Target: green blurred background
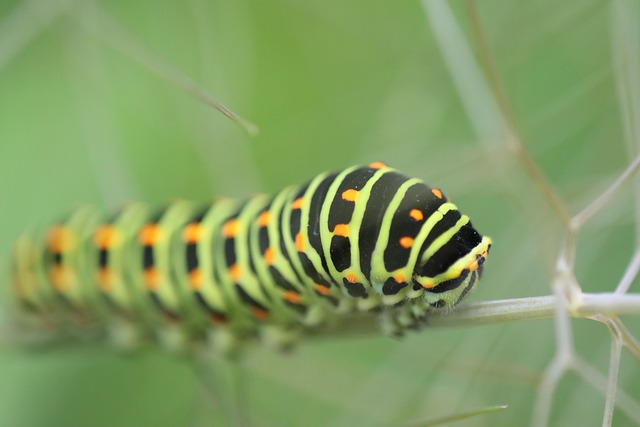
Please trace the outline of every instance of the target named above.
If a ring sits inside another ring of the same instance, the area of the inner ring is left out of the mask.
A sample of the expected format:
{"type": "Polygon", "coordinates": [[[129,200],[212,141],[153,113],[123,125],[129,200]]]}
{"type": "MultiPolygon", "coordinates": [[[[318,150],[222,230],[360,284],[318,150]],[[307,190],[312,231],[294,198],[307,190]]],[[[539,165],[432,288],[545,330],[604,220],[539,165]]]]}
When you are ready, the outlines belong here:
{"type": "MultiPolygon", "coordinates": [[[[301,182],[322,171],[380,160],[443,189],[494,243],[482,283],[469,299],[475,301],[550,294],[551,272],[561,244],[561,222],[502,141],[479,141],[463,106],[467,94],[457,92],[420,2],[251,0],[231,1],[99,1],[99,7],[138,40],[260,128],[260,135],[252,139],[230,120],[158,77],[144,62],[132,43],[110,44],[108,31],[93,22],[82,1],[0,1],[0,253],[5,260],[12,240],[35,221],[54,217],[75,204],[89,202],[110,209],[131,198],[156,203],[175,197],[210,200],[217,195],[240,197],[301,182]],[[65,3],[69,9],[47,23],[46,15],[65,3]]],[[[285,356],[255,345],[247,354],[239,403],[255,426],[390,426],[496,404],[509,404],[509,410],[455,424],[462,426],[516,426],[530,423],[538,381],[554,353],[554,324],[550,321],[425,331],[397,340],[380,336],[303,342],[296,351],[285,356]]],[[[576,213],[617,177],[629,162],[614,74],[609,1],[529,1],[483,0],[479,5],[480,17],[527,149],[571,211],[576,213]]],[[[123,355],[104,345],[62,345],[36,351],[8,343],[0,351],[0,426],[149,426],[224,425],[234,383],[210,379],[217,369],[227,371],[227,365],[213,366],[206,376],[188,359],[154,349],[123,355]],[[213,394],[202,389],[214,381],[213,394]]],[[[575,273],[586,292],[613,291],[635,247],[633,202],[628,188],[580,232],[575,273]]],[[[550,420],[553,426],[600,426],[604,399],[598,392],[570,374],[561,382],[550,420]]],[[[581,356],[606,374],[610,338],[605,328],[585,320],[574,322],[575,344],[581,356]]],[[[620,385],[632,396],[640,395],[640,368],[626,353],[622,358],[620,385]]],[[[468,16],[463,3],[453,2],[454,14],[468,34],[468,16]]],[[[616,412],[616,426],[632,425],[624,415],[616,412]]]]}

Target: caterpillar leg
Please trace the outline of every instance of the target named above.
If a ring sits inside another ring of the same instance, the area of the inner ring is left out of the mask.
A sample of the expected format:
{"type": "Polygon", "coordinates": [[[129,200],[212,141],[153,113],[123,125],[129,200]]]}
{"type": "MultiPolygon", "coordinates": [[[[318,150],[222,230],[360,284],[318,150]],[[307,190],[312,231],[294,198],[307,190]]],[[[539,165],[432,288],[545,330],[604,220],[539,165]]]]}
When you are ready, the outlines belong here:
{"type": "Polygon", "coordinates": [[[398,337],[403,336],[405,331],[409,329],[419,329],[426,324],[426,318],[427,304],[423,301],[415,300],[393,306],[384,307],[380,314],[380,323],[382,331],[389,335],[398,337]]]}
{"type": "Polygon", "coordinates": [[[272,325],[265,325],[260,328],[260,338],[262,342],[278,351],[289,351],[300,339],[304,331],[302,327],[294,326],[287,327],[272,325]]]}

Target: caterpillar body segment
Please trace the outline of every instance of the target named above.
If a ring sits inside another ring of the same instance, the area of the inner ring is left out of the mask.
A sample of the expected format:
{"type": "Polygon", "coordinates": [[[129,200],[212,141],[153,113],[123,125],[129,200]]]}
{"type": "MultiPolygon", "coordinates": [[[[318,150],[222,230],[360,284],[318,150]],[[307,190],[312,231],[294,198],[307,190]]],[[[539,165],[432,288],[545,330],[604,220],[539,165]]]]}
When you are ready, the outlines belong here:
{"type": "Polygon", "coordinates": [[[382,328],[394,334],[420,323],[431,312],[451,309],[474,287],[479,278],[492,241],[481,236],[441,191],[430,187],[417,179],[408,177],[378,162],[333,173],[320,174],[305,185],[287,188],[273,196],[257,195],[242,202],[222,198],[207,206],[177,200],[155,211],[140,203],[131,204],[109,218],[90,208],[80,208],[42,232],[26,234],[15,243],[13,262],[14,292],[22,314],[57,328],[73,328],[91,323],[110,332],[126,325],[139,331],[132,335],[153,336],[173,346],[210,336],[215,345],[226,351],[245,339],[258,335],[281,346],[291,343],[302,333],[329,321],[338,322],[355,311],[381,310],[382,328]]]}

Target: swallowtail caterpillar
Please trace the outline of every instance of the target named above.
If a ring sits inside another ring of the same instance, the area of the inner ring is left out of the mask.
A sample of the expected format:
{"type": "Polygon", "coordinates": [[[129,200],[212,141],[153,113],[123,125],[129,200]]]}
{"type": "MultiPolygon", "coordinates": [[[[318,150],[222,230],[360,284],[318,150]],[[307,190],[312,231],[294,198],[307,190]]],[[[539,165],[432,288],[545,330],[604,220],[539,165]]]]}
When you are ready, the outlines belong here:
{"type": "Polygon", "coordinates": [[[379,311],[383,330],[396,334],[420,324],[430,313],[451,310],[478,282],[492,241],[476,232],[468,217],[460,212],[441,191],[378,162],[319,175],[304,185],[288,187],[273,196],[257,195],[244,201],[221,199],[207,206],[176,200],[157,210],[135,203],[108,217],[91,208],[80,208],[40,233],[26,234],[16,242],[12,266],[14,289],[20,312],[25,318],[58,330],[73,329],[86,324],[111,333],[124,325],[133,325],[137,333],[170,341],[167,335],[185,341],[213,338],[213,344],[226,352],[254,335],[280,346],[292,343],[301,333],[321,328],[325,323],[345,321],[358,312],[379,311]]]}

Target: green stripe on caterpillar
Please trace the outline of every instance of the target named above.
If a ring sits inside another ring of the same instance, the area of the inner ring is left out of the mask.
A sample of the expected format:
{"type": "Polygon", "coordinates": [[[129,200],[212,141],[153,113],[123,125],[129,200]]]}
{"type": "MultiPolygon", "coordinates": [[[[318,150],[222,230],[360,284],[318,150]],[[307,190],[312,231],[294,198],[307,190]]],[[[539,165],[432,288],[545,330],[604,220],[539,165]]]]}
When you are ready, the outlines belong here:
{"type": "Polygon", "coordinates": [[[429,313],[452,309],[477,283],[491,244],[440,190],[432,188],[417,179],[407,177],[381,163],[319,175],[303,186],[286,188],[273,196],[258,195],[242,202],[222,198],[207,207],[177,200],[154,212],[144,204],[133,203],[109,218],[90,208],[79,208],[40,235],[25,235],[16,242],[13,263],[14,290],[22,313],[54,328],[75,328],[80,324],[109,325],[133,324],[152,335],[163,329],[178,331],[183,340],[196,340],[212,334],[215,343],[225,351],[257,334],[280,346],[294,341],[300,333],[357,312],[380,310],[384,331],[399,334],[406,328],[419,325],[429,313]]]}

